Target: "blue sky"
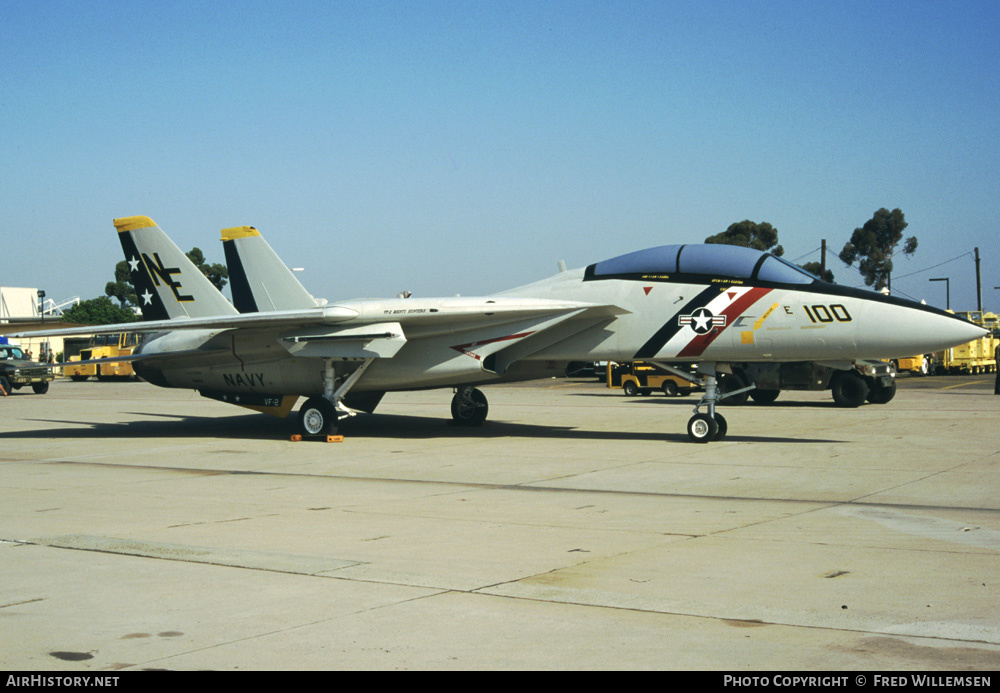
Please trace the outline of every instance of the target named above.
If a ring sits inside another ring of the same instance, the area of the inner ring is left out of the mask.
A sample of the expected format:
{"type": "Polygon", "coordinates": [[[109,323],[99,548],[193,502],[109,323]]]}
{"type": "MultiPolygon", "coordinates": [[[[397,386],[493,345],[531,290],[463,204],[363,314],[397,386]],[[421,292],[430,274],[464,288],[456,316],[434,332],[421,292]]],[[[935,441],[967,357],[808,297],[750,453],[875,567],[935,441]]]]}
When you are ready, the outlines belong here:
{"type": "Polygon", "coordinates": [[[950,277],[952,309],[976,308],[973,247],[981,249],[984,308],[1000,310],[1000,245],[995,241],[1000,208],[1000,2],[785,2],[473,2],[400,1],[370,2],[80,2],[0,0],[0,223],[5,259],[0,285],[41,287],[54,299],[100,296],[121,256],[112,218],[140,214],[152,217],[185,251],[198,245],[211,261],[224,261],[218,230],[244,224],[256,226],[312,293],[332,300],[392,295],[478,295],[523,284],[554,273],[560,259],[573,268],[643,247],[702,240],[745,218],[775,225],[789,260],[817,260],[823,238],[838,282],[860,287],[861,277],[834,257],[853,232],[881,207],[902,209],[920,246],[913,258],[896,261],[894,292],[944,308],[945,286],[928,278],[950,277]]]}

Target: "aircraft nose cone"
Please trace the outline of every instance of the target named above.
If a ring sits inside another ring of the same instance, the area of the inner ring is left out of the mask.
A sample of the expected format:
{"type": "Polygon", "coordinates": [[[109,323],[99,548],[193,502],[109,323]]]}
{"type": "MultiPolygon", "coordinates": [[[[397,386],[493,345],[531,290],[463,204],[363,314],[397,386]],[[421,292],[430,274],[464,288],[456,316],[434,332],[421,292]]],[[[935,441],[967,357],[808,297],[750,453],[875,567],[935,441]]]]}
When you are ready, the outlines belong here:
{"type": "Polygon", "coordinates": [[[948,348],[964,344],[983,337],[988,334],[987,330],[966,320],[948,315],[937,316],[932,332],[928,332],[937,340],[941,342],[940,348],[948,348]]]}
{"type": "Polygon", "coordinates": [[[909,304],[896,301],[890,303],[881,302],[880,309],[871,310],[865,323],[857,333],[857,350],[866,354],[865,358],[885,358],[937,352],[971,342],[986,335],[988,331],[964,319],[943,311],[916,304],[909,304]]]}

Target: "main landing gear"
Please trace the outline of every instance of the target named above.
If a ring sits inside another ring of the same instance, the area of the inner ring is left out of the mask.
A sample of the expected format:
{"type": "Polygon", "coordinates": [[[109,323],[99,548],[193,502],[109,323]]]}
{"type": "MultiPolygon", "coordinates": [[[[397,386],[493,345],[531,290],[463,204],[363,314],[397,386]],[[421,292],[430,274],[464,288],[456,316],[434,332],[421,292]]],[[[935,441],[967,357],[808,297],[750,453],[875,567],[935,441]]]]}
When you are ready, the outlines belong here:
{"type": "Polygon", "coordinates": [[[302,435],[311,437],[337,434],[337,424],[339,417],[336,406],[330,401],[322,397],[311,397],[299,408],[298,421],[299,430],[302,435]]]}
{"type": "MultiPolygon", "coordinates": [[[[356,413],[341,402],[347,393],[358,380],[373,360],[368,359],[346,377],[338,387],[333,361],[328,361],[324,375],[324,395],[311,397],[298,410],[298,431],[302,436],[311,438],[336,435],[339,421],[356,413]]],[[[487,398],[480,389],[466,385],[457,387],[451,402],[451,414],[455,425],[468,427],[481,425],[487,417],[489,410],[487,398]]]]}
{"type": "Polygon", "coordinates": [[[487,417],[489,409],[487,399],[480,389],[466,385],[457,388],[451,403],[451,412],[454,424],[461,426],[477,426],[482,424],[487,417]]]}
{"type": "Polygon", "coordinates": [[[367,358],[343,380],[339,387],[336,386],[336,370],[332,359],[327,360],[323,376],[324,392],[322,396],[309,398],[299,409],[298,420],[298,428],[301,435],[311,437],[336,435],[338,428],[338,421],[349,416],[354,416],[355,412],[342,403],[343,398],[360,378],[375,359],[367,358]]]}

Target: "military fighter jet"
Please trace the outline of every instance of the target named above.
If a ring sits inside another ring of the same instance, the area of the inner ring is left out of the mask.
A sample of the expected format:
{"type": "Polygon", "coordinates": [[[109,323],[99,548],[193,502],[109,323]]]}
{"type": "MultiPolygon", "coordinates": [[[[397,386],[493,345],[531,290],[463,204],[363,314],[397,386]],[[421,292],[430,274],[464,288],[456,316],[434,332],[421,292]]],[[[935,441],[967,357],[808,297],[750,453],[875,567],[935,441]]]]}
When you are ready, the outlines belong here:
{"type": "MultiPolygon", "coordinates": [[[[204,396],[286,417],[299,397],[307,397],[298,414],[299,431],[310,436],[332,433],[343,417],[374,409],[387,391],[454,387],[451,414],[457,425],[477,425],[488,416],[488,400],[476,385],[557,376],[569,361],[649,361],[673,370],[675,362],[696,362],[705,392],[687,426],[690,440],[701,443],[724,438],[728,425],[715,406],[721,397],[716,376],[729,371],[730,362],[813,361],[847,369],[853,360],[932,352],[977,339],[985,330],[949,313],[914,302],[828,283],[769,253],[727,245],[668,245],[626,254],[515,289],[484,297],[367,299],[328,303],[313,299],[251,227],[229,228],[229,242],[248,245],[226,259],[244,264],[233,283],[234,298],[243,313],[227,301],[150,218],[141,216],[114,220],[140,301],[146,337],[131,359],[136,372],[154,385],[195,389],[204,396]]],[[[134,323],[86,329],[99,334],[138,329],[134,323]]],[[[73,334],[81,331],[61,330],[45,334],[73,334]]]]}

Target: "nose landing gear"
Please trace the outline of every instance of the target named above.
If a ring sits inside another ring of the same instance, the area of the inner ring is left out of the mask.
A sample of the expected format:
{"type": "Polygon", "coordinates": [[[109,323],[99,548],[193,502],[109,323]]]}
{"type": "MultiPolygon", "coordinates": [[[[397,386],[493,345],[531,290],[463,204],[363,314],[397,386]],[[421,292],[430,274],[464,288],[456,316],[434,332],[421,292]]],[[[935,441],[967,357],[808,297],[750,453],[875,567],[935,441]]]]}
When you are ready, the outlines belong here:
{"type": "MultiPolygon", "coordinates": [[[[693,442],[700,443],[724,439],[728,431],[728,424],[724,416],[716,411],[716,404],[721,398],[745,396],[745,392],[755,389],[753,385],[721,393],[718,383],[716,363],[704,363],[699,365],[699,373],[695,377],[704,388],[704,394],[694,409],[695,414],[688,422],[687,428],[689,437],[693,442]],[[702,406],[706,408],[706,412],[700,412],[702,406]]],[[[665,363],[656,363],[662,368],[688,379],[692,379],[692,374],[683,372],[665,363]]]]}

